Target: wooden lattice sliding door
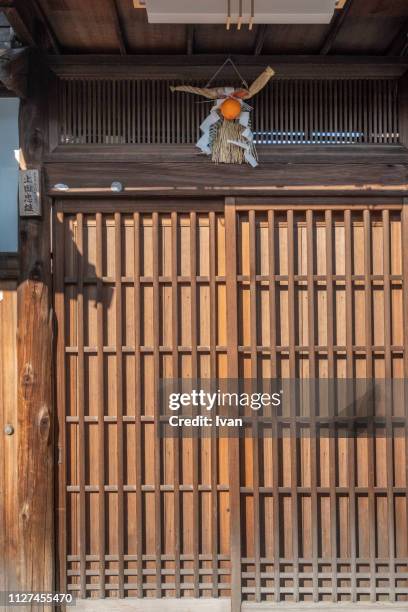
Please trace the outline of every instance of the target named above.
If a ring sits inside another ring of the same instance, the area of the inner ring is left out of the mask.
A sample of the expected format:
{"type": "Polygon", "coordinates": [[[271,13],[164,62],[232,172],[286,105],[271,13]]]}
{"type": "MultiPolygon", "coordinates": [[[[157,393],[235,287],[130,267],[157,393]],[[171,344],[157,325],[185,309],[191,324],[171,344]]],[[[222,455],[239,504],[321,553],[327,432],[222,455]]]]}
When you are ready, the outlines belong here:
{"type": "MultiPolygon", "coordinates": [[[[376,406],[374,418],[358,409],[346,414],[336,410],[335,400],[312,405],[309,413],[295,412],[295,402],[287,398],[272,425],[273,435],[248,436],[240,442],[241,575],[243,599],[286,601],[404,601],[408,599],[406,399],[394,397],[395,402],[376,406]]],[[[270,206],[249,201],[237,205],[236,220],[237,263],[236,268],[238,342],[236,346],[240,379],[274,378],[283,379],[378,379],[378,390],[384,386],[383,379],[406,378],[408,361],[406,348],[407,268],[403,261],[403,237],[407,235],[407,215],[399,206],[325,205],[270,206]]],[[[395,386],[394,393],[404,393],[403,384],[395,386]]]]}
{"type": "Polygon", "coordinates": [[[152,204],[141,202],[118,206],[101,203],[58,203],[55,216],[56,256],[55,300],[58,323],[58,394],[60,463],[59,478],[59,548],[61,585],[81,597],[210,597],[229,596],[230,590],[228,447],[226,440],[156,439],[159,377],[226,377],[227,357],[226,350],[225,232],[222,203],[200,204],[162,201],[152,204]]]}
{"type": "Polygon", "coordinates": [[[159,378],[403,378],[408,376],[407,333],[408,290],[402,245],[408,229],[406,213],[401,205],[295,203],[291,205],[229,198],[225,201],[60,201],[55,204],[55,305],[58,327],[57,366],[58,448],[58,511],[59,587],[83,597],[233,597],[235,611],[240,601],[405,600],[408,589],[407,435],[404,412],[379,415],[371,433],[355,431],[352,421],[317,413],[299,423],[286,403],[272,424],[276,435],[226,439],[157,438],[159,378]]]}

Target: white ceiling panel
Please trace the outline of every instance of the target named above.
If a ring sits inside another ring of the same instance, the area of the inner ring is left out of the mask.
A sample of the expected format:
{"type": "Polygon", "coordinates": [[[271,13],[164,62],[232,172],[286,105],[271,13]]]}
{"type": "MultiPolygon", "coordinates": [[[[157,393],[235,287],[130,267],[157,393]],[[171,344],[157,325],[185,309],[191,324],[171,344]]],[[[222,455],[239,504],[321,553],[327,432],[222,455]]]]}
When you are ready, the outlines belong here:
{"type": "MultiPolygon", "coordinates": [[[[307,23],[311,24],[329,23],[333,15],[337,0],[254,0],[254,23],[270,24],[268,23],[285,24],[307,23]]],[[[149,23],[226,23],[228,0],[146,0],[146,6],[149,23]]],[[[240,0],[230,0],[231,14],[231,23],[238,23],[240,8],[240,0]]],[[[242,23],[248,23],[251,16],[251,0],[242,0],[242,23]]]]}

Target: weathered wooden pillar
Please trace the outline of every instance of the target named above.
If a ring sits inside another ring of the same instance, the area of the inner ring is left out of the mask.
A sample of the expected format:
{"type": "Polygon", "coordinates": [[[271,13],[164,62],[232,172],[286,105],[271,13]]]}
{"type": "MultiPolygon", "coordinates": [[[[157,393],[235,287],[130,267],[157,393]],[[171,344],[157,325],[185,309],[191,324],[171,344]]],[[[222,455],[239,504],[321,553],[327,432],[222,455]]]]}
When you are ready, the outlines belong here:
{"type": "MultiPolygon", "coordinates": [[[[20,276],[17,294],[17,323],[18,329],[17,352],[18,374],[18,479],[16,484],[18,505],[18,543],[16,563],[19,589],[23,591],[51,591],[54,585],[53,482],[53,421],[52,398],[52,317],[50,227],[48,199],[42,198],[42,216],[35,218],[20,218],[19,234],[20,276]]],[[[42,67],[41,56],[31,55],[27,99],[21,102],[20,113],[20,131],[21,165],[29,169],[38,169],[41,177],[42,158],[47,146],[48,133],[47,122],[47,106],[48,74],[42,67]]],[[[45,609],[41,606],[32,606],[31,609],[45,609]]]]}

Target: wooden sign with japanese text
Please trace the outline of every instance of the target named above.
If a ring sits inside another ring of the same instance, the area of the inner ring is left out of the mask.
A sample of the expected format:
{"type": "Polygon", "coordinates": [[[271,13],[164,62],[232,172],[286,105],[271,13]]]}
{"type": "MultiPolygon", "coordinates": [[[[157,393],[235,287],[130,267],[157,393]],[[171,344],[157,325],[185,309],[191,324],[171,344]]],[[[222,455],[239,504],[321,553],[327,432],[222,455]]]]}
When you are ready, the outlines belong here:
{"type": "Polygon", "coordinates": [[[41,216],[40,180],[39,171],[35,169],[29,170],[21,170],[19,174],[19,202],[20,216],[25,217],[32,217],[41,216]]]}

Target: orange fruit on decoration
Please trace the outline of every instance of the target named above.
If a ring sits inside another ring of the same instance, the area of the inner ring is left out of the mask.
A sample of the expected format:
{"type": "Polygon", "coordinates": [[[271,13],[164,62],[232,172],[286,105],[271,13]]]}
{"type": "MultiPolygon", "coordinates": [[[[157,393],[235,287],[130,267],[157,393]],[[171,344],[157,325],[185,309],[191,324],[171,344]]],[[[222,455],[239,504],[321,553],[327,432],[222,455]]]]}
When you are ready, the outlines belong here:
{"type": "Polygon", "coordinates": [[[241,111],[241,105],[239,101],[233,98],[228,98],[221,104],[220,109],[221,115],[227,120],[234,120],[240,115],[241,111]]]}

